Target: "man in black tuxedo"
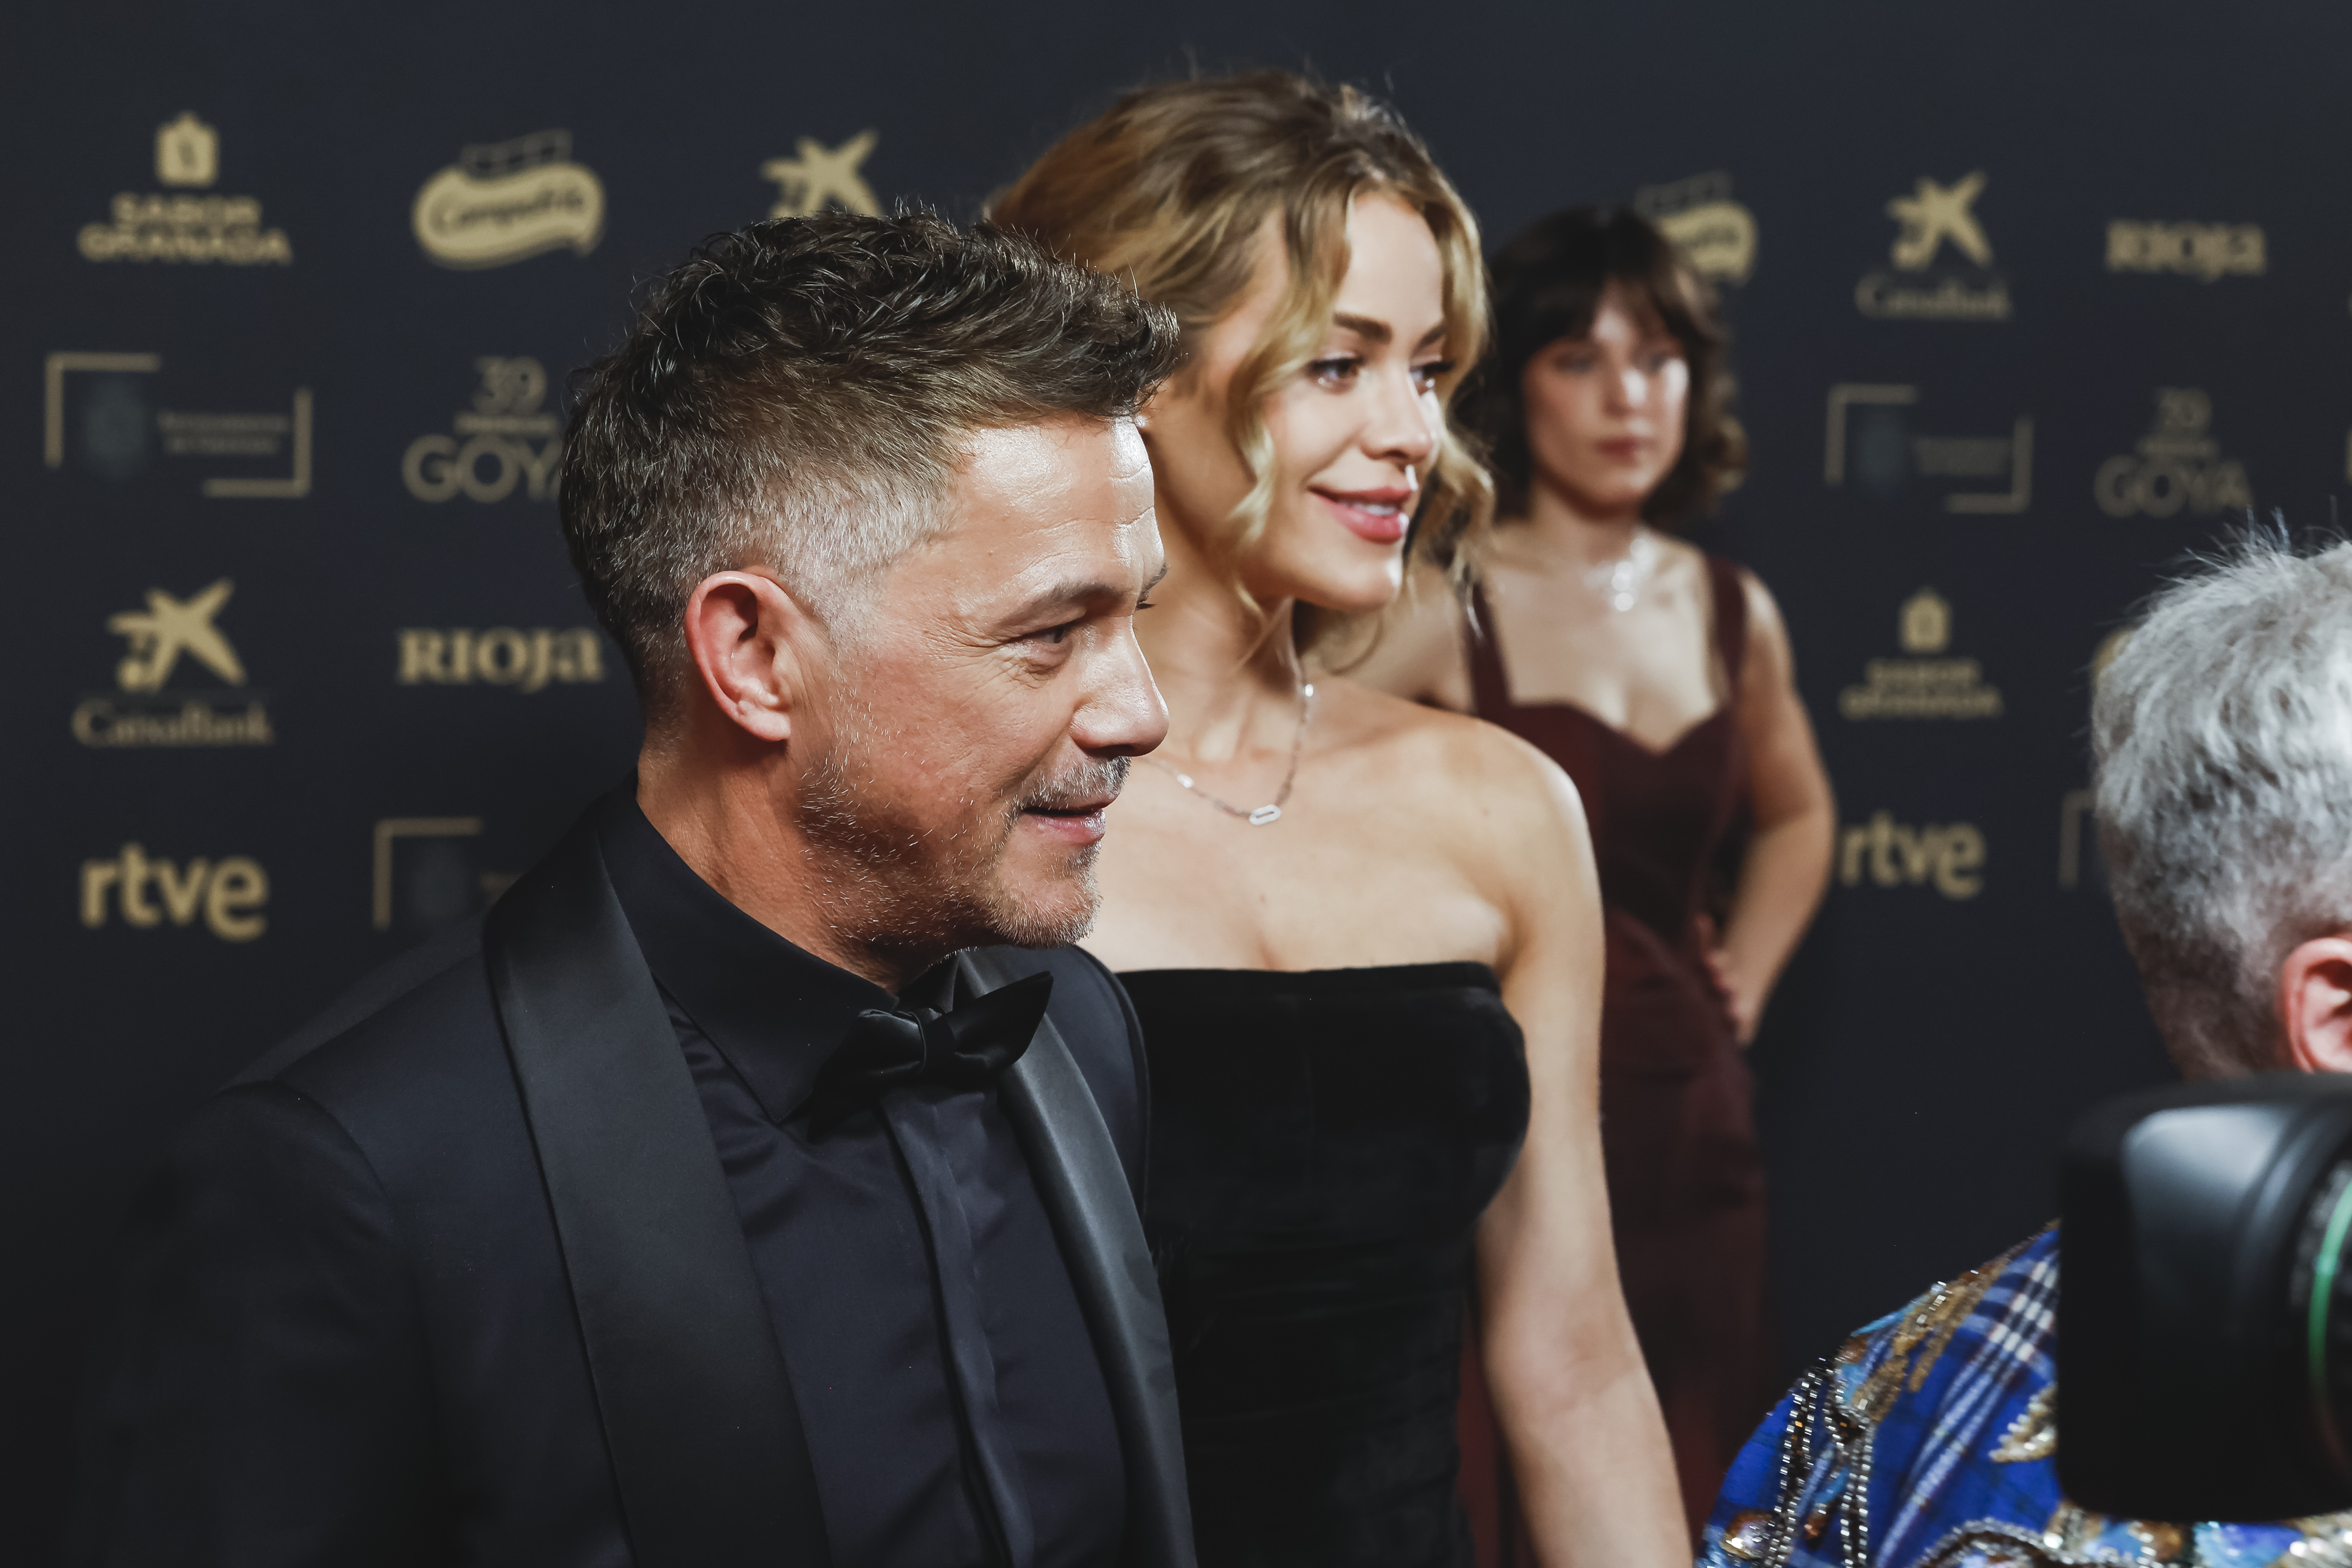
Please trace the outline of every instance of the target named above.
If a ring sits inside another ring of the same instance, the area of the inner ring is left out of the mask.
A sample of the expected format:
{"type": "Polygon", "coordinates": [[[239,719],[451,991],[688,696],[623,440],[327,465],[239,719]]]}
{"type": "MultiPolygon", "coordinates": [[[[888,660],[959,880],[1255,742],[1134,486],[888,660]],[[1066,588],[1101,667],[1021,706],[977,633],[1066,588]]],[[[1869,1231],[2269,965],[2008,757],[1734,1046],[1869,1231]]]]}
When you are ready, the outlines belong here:
{"type": "Polygon", "coordinates": [[[640,767],[470,931],[382,971],[208,1102],[173,1144],[134,1212],[84,1427],[79,1558],[117,1564],[397,1564],[1191,1566],[1192,1550],[1164,1326],[1136,1213],[1146,1113],[1140,1037],[1117,982],[1069,943],[1093,917],[1092,860],[1129,758],[1159,744],[1166,724],[1130,620],[1163,564],[1135,408],[1176,361],[1176,325],[1120,286],[986,227],[837,214],[761,224],[710,244],[656,288],[624,346],[587,375],[563,459],[563,527],[589,598],[628,659],[647,716],[640,767]]]}

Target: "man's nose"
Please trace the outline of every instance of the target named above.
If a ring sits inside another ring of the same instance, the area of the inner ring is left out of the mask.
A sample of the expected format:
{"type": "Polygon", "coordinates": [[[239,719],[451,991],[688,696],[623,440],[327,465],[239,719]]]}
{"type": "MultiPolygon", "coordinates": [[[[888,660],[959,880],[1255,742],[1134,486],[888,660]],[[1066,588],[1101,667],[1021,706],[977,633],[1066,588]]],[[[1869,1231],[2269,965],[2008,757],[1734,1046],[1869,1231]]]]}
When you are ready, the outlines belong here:
{"type": "Polygon", "coordinates": [[[1074,718],[1072,735],[1076,744],[1091,756],[1101,758],[1147,755],[1163,742],[1169,727],[1168,711],[1139,645],[1129,628],[1103,649],[1089,674],[1087,690],[1074,718]]]}

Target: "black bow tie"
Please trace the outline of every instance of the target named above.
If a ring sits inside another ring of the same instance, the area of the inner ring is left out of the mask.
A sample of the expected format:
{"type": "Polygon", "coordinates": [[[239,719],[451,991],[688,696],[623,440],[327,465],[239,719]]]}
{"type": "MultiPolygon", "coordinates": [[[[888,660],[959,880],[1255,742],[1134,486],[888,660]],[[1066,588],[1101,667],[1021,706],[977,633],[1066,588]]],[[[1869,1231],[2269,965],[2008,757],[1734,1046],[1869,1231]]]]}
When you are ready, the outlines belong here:
{"type": "Polygon", "coordinates": [[[1023,1055],[1045,1013],[1054,977],[1044,972],[978,997],[943,1014],[926,1008],[866,1010],[857,1015],[848,1038],[824,1065],[806,1103],[813,1134],[822,1137],[842,1120],[889,1091],[930,1082],[961,1090],[984,1088],[1023,1055]]]}

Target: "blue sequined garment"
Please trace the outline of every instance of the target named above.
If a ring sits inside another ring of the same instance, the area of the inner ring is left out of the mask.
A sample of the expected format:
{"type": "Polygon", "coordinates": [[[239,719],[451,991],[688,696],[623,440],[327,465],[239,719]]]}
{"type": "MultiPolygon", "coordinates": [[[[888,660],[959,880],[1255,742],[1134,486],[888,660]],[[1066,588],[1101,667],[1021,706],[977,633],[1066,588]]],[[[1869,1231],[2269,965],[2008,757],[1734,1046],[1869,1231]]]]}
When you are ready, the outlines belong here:
{"type": "Polygon", "coordinates": [[[2059,1248],[2054,1226],[2013,1250],[1864,1328],[1805,1375],[1751,1437],[1731,1469],[1705,1533],[1702,1568],[2045,1568],[2084,1563],[2175,1563],[2207,1568],[2352,1565],[2352,1514],[2281,1523],[2175,1525],[2115,1519],[2077,1509],[2061,1496],[2055,1470],[2054,1364],[2059,1248]]]}

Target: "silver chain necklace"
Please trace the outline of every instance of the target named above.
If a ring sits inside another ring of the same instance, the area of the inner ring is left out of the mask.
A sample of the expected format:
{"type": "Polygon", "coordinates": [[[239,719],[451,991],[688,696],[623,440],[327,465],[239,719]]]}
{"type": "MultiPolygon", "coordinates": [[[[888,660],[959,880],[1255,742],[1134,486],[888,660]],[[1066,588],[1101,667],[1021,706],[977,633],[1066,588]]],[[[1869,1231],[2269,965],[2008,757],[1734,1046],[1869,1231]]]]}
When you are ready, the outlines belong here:
{"type": "Polygon", "coordinates": [[[1284,806],[1291,795],[1313,706],[1315,689],[1312,684],[1302,684],[1299,690],[1300,710],[1286,776],[1273,802],[1252,809],[1240,808],[1200,788],[1192,777],[1156,757],[1147,757],[1142,759],[1171,774],[1181,786],[1207,803],[1257,828],[1269,825],[1282,819],[1284,806]]]}
{"type": "Polygon", "coordinates": [[[1583,569],[1582,577],[1587,587],[1605,599],[1613,612],[1627,612],[1636,607],[1642,590],[1654,570],[1661,550],[1654,538],[1637,528],[1630,542],[1627,555],[1620,559],[1583,569]]]}

